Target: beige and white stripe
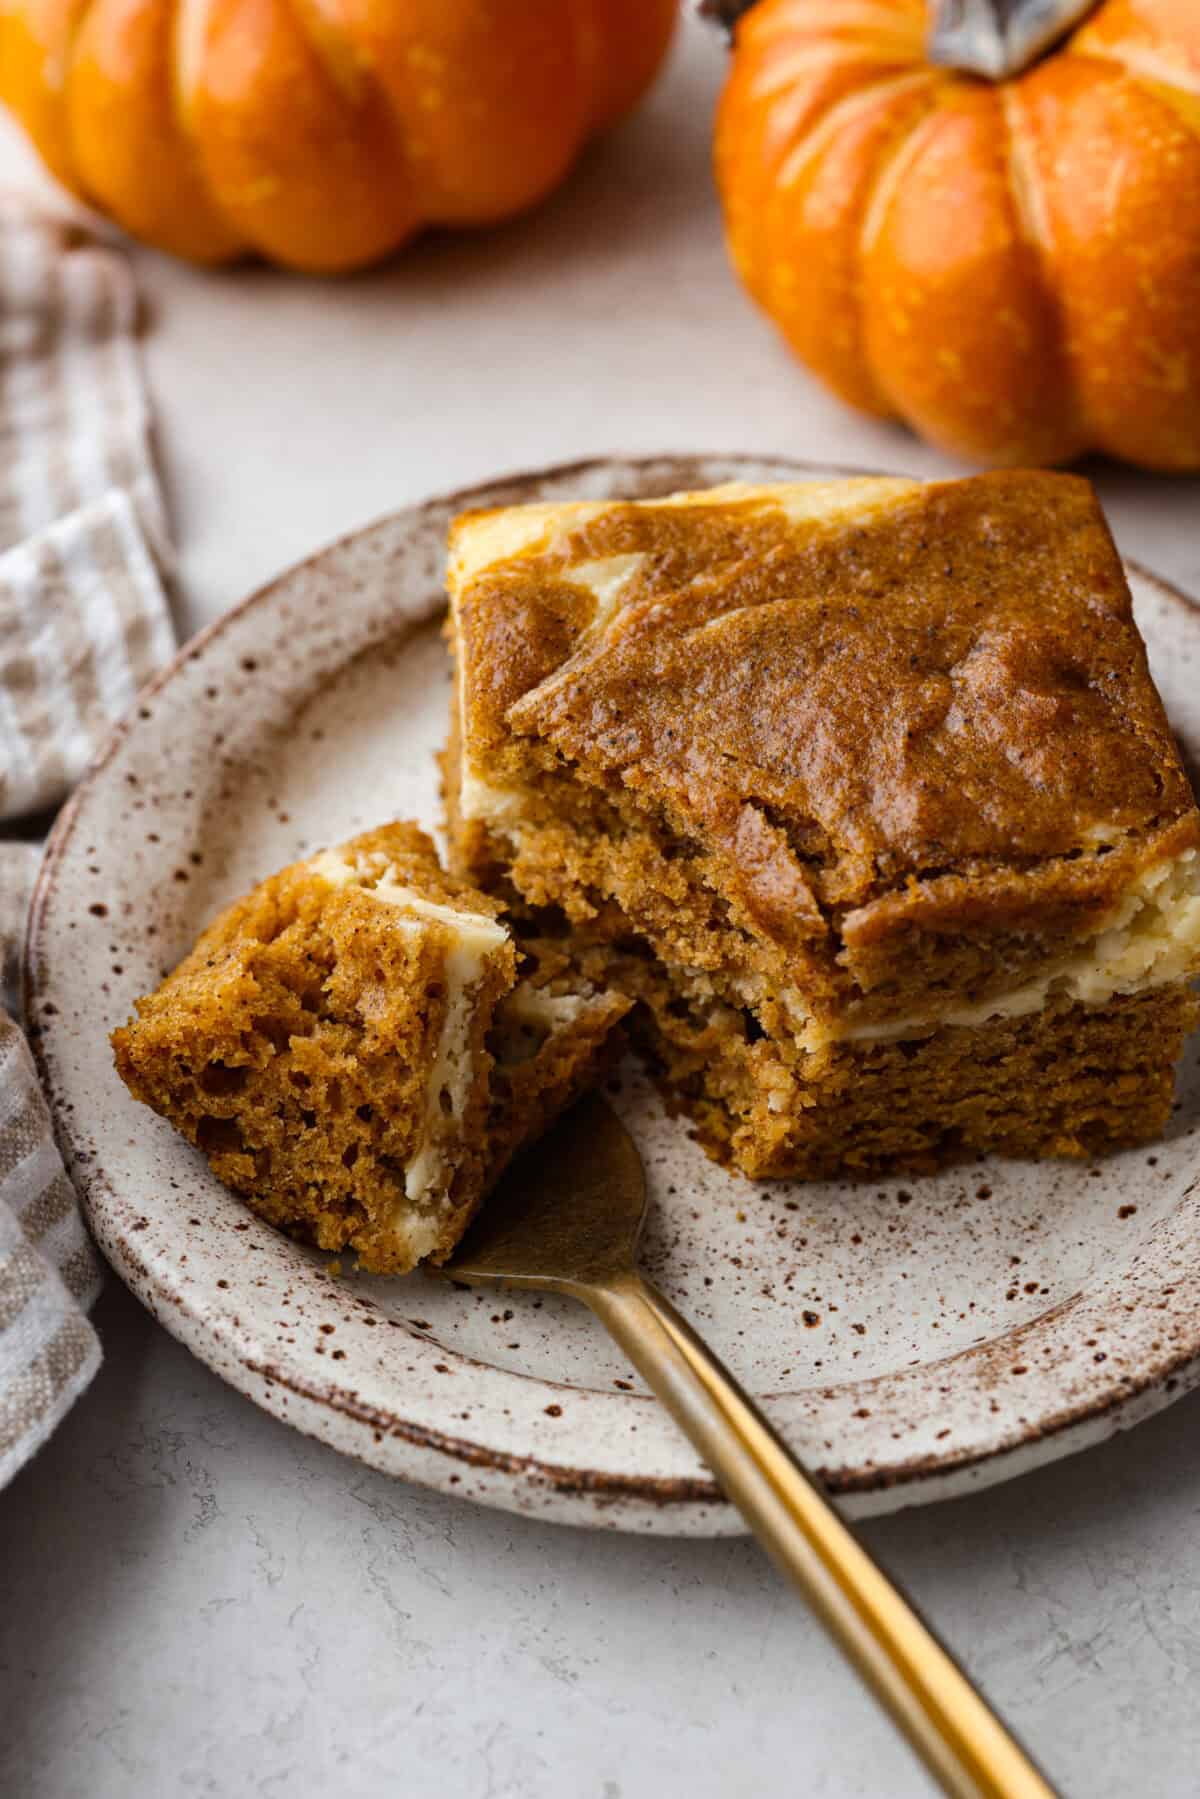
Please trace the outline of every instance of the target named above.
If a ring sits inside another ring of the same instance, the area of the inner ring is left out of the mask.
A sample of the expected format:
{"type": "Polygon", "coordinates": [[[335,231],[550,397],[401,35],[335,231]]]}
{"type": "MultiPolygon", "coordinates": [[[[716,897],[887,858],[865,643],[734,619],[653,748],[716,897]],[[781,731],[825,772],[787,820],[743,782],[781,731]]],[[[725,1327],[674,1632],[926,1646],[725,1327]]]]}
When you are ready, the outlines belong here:
{"type": "MultiPolygon", "coordinates": [[[[163,583],[169,541],[151,450],[150,418],[136,353],[137,297],[125,256],[16,197],[0,194],[0,821],[44,811],[64,797],[149,676],[173,653],[174,641],[163,583]]],[[[101,1266],[58,1152],[28,1045],[17,1027],[16,968],[39,850],[10,836],[0,837],[0,1008],[0,1064],[0,1487],[38,1447],[87,1384],[100,1362],[100,1345],[86,1315],[101,1283],[101,1266]]]]}
{"type": "Polygon", "coordinates": [[[0,1488],[5,1484],[56,1425],[99,1367],[100,1344],[85,1314],[99,1290],[101,1275],[99,1260],[82,1222],[74,1193],[53,1140],[48,1113],[23,1035],[6,1015],[0,1013],[0,1488]]]}
{"type": "Polygon", "coordinates": [[[33,212],[21,201],[0,195],[0,749],[0,818],[15,818],[59,802],[147,678],[170,654],[174,639],[161,577],[168,546],[164,514],[151,454],[149,415],[136,356],[137,300],[129,265],[119,252],[81,236],[74,226],[33,212]]]}

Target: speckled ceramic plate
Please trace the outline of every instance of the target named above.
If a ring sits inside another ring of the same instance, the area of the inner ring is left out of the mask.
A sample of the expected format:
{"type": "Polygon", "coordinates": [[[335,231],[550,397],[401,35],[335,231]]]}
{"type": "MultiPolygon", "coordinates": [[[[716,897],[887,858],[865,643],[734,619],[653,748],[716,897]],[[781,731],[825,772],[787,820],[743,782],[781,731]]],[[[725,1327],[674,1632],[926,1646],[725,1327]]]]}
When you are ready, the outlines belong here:
{"type": "MultiPolygon", "coordinates": [[[[289,572],[188,646],[121,729],[56,826],[33,909],[28,958],[32,1018],[61,1138],[104,1253],[150,1310],[205,1361],[261,1406],[364,1462],[468,1497],[556,1520],[666,1533],[723,1533],[741,1528],[684,1442],[583,1309],[528,1295],[475,1294],[428,1280],[331,1279],[325,1264],[250,1217],[166,1125],[132,1102],[113,1072],[106,1037],[221,904],[285,861],[396,814],[437,818],[434,754],[443,737],[449,669],[440,636],[442,547],[447,520],[463,506],[579,496],[646,495],[729,480],[829,474],[784,463],[708,457],[586,463],[504,482],[397,513],[289,572]]],[[[1200,1070],[1193,1045],[1166,1140],[1093,1167],[990,1162],[875,1188],[744,1183],[710,1164],[629,1070],[620,1103],[645,1156],[653,1196],[646,1265],[855,1512],[879,1511],[950,1495],[1027,1470],[1137,1422],[1200,1380],[1200,1187],[1196,1165],[1200,1070]]],[[[1140,620],[1175,725],[1193,758],[1200,747],[1200,611],[1137,569],[1130,571],[1140,620]]]]}

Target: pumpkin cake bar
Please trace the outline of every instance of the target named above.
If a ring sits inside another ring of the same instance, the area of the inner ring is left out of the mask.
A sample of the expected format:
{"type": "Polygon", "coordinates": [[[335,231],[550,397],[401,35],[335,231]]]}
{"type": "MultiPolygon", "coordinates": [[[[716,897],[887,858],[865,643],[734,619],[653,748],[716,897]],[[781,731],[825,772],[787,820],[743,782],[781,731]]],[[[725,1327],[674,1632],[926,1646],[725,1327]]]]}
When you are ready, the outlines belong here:
{"type": "Polygon", "coordinates": [[[1198,1012],[1188,979],[1200,966],[1200,817],[1149,671],[1123,571],[1092,488],[1065,474],[1007,472],[930,485],[887,479],[722,488],[650,501],[535,505],[464,515],[452,530],[449,577],[456,686],[445,782],[453,867],[562,942],[582,973],[639,1001],[635,1027],[671,1101],[690,1114],[706,1148],[751,1176],[816,1176],[933,1165],[951,1154],[1089,1155],[1159,1133],[1170,1111],[1175,1063],[1198,1012]]]}
{"type": "Polygon", "coordinates": [[[134,1095],[167,1118],[207,1155],[216,1174],[267,1220],[327,1250],[353,1249],[368,1272],[405,1273],[425,1258],[444,1261],[509,1158],[600,1072],[615,1045],[613,1028],[630,1004],[617,994],[598,995],[567,966],[556,945],[515,944],[495,902],[443,872],[430,839],[414,825],[396,822],[277,873],[219,916],[180,965],[112,1037],[118,1069],[134,1095]]]}

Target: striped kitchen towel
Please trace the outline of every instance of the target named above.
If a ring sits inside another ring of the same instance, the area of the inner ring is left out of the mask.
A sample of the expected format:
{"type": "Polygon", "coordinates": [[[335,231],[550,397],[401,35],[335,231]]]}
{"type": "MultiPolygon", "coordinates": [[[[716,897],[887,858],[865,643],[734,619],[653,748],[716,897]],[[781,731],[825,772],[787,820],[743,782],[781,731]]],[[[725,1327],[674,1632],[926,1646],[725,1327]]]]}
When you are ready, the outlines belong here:
{"type": "Polygon", "coordinates": [[[168,538],[152,459],[149,413],[135,350],[137,294],[124,256],[81,235],[75,226],[39,215],[18,199],[0,195],[0,746],[0,819],[21,816],[59,802],[147,677],[171,652],[174,640],[160,576],[168,538]]]}
{"type": "Polygon", "coordinates": [[[0,952],[7,1012],[0,1006],[0,1487],[38,1447],[93,1376],[101,1355],[87,1313],[100,1285],[100,1266],[57,1149],[29,1050],[16,1022],[15,973],[39,849],[15,838],[11,821],[44,812],[62,799],[149,676],[175,646],[163,584],[168,542],[163,505],[152,459],[149,411],[136,355],[137,299],[129,265],[122,254],[16,196],[0,195],[0,821],[0,952]]]}

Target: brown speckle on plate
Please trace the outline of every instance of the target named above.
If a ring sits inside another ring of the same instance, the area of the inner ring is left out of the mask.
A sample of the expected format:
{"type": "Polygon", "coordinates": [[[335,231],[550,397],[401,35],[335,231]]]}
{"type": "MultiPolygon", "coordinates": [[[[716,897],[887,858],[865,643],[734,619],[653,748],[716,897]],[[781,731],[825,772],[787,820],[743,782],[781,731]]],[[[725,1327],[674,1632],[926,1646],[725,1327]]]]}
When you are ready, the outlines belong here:
{"type": "MultiPolygon", "coordinates": [[[[433,754],[445,737],[446,664],[438,596],[447,522],[459,510],[538,498],[634,497],[731,480],[834,473],[727,456],[584,462],[412,506],[338,543],[254,595],[188,647],[119,730],[57,821],[34,895],[26,968],[39,1059],[61,1139],[101,1248],[149,1309],[221,1375],[288,1422],[385,1471],[463,1492],[472,1499],[567,1522],[677,1534],[724,1534],[742,1527],[670,1420],[628,1377],[628,1365],[592,1320],[562,1299],[520,1295],[500,1309],[435,1280],[328,1279],[324,1260],[251,1218],[183,1141],[129,1098],[113,1073],[106,1037],[220,905],[302,850],[386,816],[439,817],[433,754]],[[121,931],[87,926],[113,913],[121,931]]],[[[643,1150],[652,1195],[646,1266],[854,1512],[882,1511],[975,1488],[1097,1441],[1165,1404],[1200,1380],[1200,1200],[1191,1135],[1200,1116],[1200,1065],[1192,1045],[1170,1127],[1160,1144],[1095,1165],[990,1163],[892,1188],[747,1184],[717,1168],[660,1108],[645,1080],[625,1069],[615,1100],[643,1150]],[[1017,1279],[1022,1254],[1040,1278],[1017,1279]]],[[[1194,763],[1200,763],[1200,616],[1183,596],[1134,569],[1135,606],[1173,722],[1194,763]]]]}

